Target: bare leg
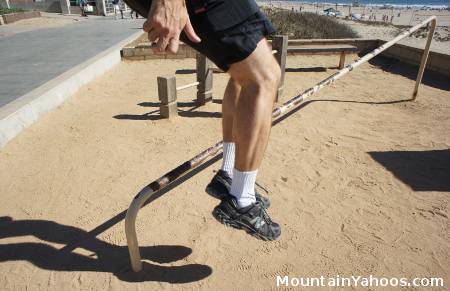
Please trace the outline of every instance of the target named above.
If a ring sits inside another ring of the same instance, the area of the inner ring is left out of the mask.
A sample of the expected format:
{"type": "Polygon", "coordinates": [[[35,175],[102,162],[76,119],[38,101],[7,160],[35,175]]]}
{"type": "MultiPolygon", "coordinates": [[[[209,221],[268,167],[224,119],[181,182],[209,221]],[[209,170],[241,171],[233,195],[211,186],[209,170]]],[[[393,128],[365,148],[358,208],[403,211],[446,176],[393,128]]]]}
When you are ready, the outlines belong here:
{"type": "Polygon", "coordinates": [[[234,116],[239,98],[241,90],[241,86],[232,78],[230,78],[227,85],[224,95],[222,106],[222,118],[223,138],[224,142],[233,142],[233,126],[234,116]]]}
{"type": "MultiPolygon", "coordinates": [[[[280,71],[278,64],[273,56],[265,38],[259,42],[257,47],[253,53],[243,61],[231,65],[229,72],[233,80],[242,86],[233,118],[232,140],[236,143],[236,149],[235,168],[240,171],[253,171],[257,170],[261,163],[267,144],[271,126],[271,114],[273,107],[276,89],[279,83],[280,71]]],[[[225,127],[229,126],[229,116],[224,118],[225,127]]],[[[224,136],[229,134],[229,128],[224,128],[224,136]]],[[[228,103],[225,110],[228,113],[227,109],[228,103]]]]}
{"type": "Polygon", "coordinates": [[[221,223],[243,229],[264,240],[275,240],[281,235],[280,225],[270,219],[265,209],[269,206],[260,196],[256,197],[255,186],[257,171],[261,163],[267,144],[271,126],[271,118],[275,95],[280,80],[280,69],[265,38],[258,43],[257,47],[249,57],[242,61],[231,65],[229,72],[232,78],[227,87],[223,105],[223,131],[225,140],[231,137],[236,149],[232,181],[229,193],[234,199],[226,196],[219,205],[214,208],[213,214],[221,223]],[[236,96],[240,87],[239,97],[233,99],[232,96],[236,96]]]}

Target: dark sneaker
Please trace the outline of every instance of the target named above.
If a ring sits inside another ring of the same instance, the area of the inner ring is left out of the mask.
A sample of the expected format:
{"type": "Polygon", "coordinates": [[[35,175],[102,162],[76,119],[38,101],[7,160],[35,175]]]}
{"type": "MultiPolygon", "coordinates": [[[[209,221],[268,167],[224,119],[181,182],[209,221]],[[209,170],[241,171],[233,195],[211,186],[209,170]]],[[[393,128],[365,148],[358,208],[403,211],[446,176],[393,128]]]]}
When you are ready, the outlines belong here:
{"type": "Polygon", "coordinates": [[[213,213],[214,217],[220,222],[225,225],[240,229],[243,229],[248,233],[262,240],[275,240],[281,235],[281,229],[279,225],[271,220],[263,205],[258,201],[251,205],[250,206],[239,209],[234,198],[228,198],[223,200],[219,205],[214,208],[213,213]]]}
{"type": "MultiPolygon", "coordinates": [[[[225,170],[219,170],[207,186],[205,191],[210,195],[218,199],[222,200],[229,196],[232,197],[230,193],[231,187],[232,179],[225,170]]],[[[270,207],[270,202],[269,198],[263,196],[258,193],[255,188],[255,195],[256,201],[259,201],[266,209],[270,207]]]]}

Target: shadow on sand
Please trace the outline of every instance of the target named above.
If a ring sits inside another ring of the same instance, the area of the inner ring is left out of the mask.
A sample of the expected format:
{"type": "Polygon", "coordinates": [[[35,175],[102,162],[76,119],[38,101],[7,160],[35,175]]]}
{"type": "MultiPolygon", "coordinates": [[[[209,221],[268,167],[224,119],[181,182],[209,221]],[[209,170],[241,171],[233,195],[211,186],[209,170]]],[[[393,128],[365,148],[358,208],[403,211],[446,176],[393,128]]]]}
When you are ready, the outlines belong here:
{"type": "MultiPolygon", "coordinates": [[[[221,118],[222,116],[221,112],[216,112],[200,111],[196,110],[202,106],[198,105],[194,100],[189,102],[177,102],[178,110],[178,115],[182,117],[195,118],[195,117],[208,118],[221,118]],[[184,110],[179,108],[189,108],[184,110]]],[[[124,120],[159,120],[164,118],[160,114],[160,110],[156,109],[144,114],[137,115],[135,114],[121,114],[113,116],[115,119],[124,120]]],[[[146,107],[150,107],[159,108],[160,104],[159,102],[143,102],[138,104],[139,106],[146,107]]],[[[213,103],[221,104],[222,100],[220,99],[213,99],[213,103]]]]}
{"type": "MultiPolygon", "coordinates": [[[[199,264],[191,264],[179,266],[162,266],[143,261],[143,271],[139,273],[132,272],[128,266],[128,250],[126,246],[118,246],[98,239],[89,233],[79,228],[60,224],[52,221],[42,220],[14,220],[10,217],[0,217],[0,238],[7,238],[30,235],[47,242],[69,245],[77,241],[75,249],[85,249],[84,253],[75,252],[71,247],[56,248],[48,244],[32,242],[0,244],[0,262],[23,260],[28,261],[42,269],[61,271],[77,271],[108,272],[112,273],[121,280],[132,282],[149,281],[156,281],[174,283],[186,283],[204,279],[212,273],[212,269],[208,266],[199,264]]],[[[160,264],[173,262],[184,258],[191,254],[192,249],[182,246],[159,245],[161,246],[140,247],[141,254],[144,260],[149,260],[160,264]]]]}
{"type": "MultiPolygon", "coordinates": [[[[143,271],[135,273],[130,270],[128,250],[126,246],[119,246],[100,240],[97,236],[123,220],[126,215],[126,209],[88,232],[79,228],[45,220],[15,220],[7,216],[0,217],[0,239],[30,235],[47,242],[66,245],[61,248],[56,248],[47,243],[35,242],[0,244],[0,262],[21,260],[29,262],[43,269],[61,271],[77,271],[108,272],[113,274],[121,280],[131,282],[153,281],[175,283],[187,283],[201,280],[212,274],[212,270],[210,266],[199,264],[190,264],[178,266],[162,266],[143,261],[143,271]],[[83,254],[73,251],[83,249],[83,254]]],[[[152,261],[160,264],[174,262],[184,258],[193,253],[190,248],[182,246],[159,245],[161,246],[140,247],[142,259],[152,261]]],[[[183,183],[222,158],[220,154],[173,182],[153,196],[142,207],[149,204],[183,183]]]]}
{"type": "Polygon", "coordinates": [[[415,191],[431,191],[450,192],[450,148],[443,150],[417,151],[399,151],[377,152],[369,152],[370,156],[376,161],[382,165],[397,178],[409,186],[415,191]]]}
{"type": "MultiPolygon", "coordinates": [[[[373,65],[386,72],[400,75],[415,81],[417,76],[418,71],[418,67],[402,62],[398,60],[382,56],[379,55],[368,62],[373,65]]],[[[448,82],[448,78],[441,74],[436,73],[428,70],[425,70],[423,78],[421,83],[429,86],[447,91],[450,91],[450,82],[448,82]]]]}

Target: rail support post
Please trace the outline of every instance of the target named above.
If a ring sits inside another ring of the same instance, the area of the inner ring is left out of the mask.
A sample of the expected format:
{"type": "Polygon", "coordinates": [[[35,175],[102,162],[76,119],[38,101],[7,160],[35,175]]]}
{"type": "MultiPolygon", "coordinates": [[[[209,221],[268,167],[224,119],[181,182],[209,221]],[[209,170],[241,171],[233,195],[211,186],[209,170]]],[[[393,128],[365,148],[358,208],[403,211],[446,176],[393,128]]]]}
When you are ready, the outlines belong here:
{"type": "Polygon", "coordinates": [[[338,69],[339,67],[339,70],[343,69],[343,68],[345,65],[345,52],[341,52],[340,57],[339,64],[338,69]]]}
{"type": "Polygon", "coordinates": [[[422,55],[421,62],[416,80],[414,90],[412,95],[412,99],[413,101],[417,98],[419,87],[421,83],[424,71],[425,70],[431,44],[435,30],[436,26],[436,19],[432,19],[430,23],[430,27],[429,28],[427,41],[422,55]]]}
{"type": "Polygon", "coordinates": [[[197,82],[200,82],[197,86],[197,105],[203,105],[207,102],[212,100],[213,73],[213,71],[211,68],[210,61],[202,54],[198,53],[196,57],[196,66],[197,82]]]}
{"type": "Polygon", "coordinates": [[[158,76],[157,78],[158,90],[158,94],[160,102],[160,113],[163,118],[172,118],[178,116],[177,103],[176,76],[158,76]]]}
{"type": "Polygon", "coordinates": [[[276,50],[275,57],[280,66],[281,72],[280,82],[279,87],[277,91],[276,97],[276,101],[277,101],[282,97],[285,74],[286,60],[287,54],[288,40],[288,36],[284,35],[278,35],[273,38],[272,43],[272,49],[276,50]]]}

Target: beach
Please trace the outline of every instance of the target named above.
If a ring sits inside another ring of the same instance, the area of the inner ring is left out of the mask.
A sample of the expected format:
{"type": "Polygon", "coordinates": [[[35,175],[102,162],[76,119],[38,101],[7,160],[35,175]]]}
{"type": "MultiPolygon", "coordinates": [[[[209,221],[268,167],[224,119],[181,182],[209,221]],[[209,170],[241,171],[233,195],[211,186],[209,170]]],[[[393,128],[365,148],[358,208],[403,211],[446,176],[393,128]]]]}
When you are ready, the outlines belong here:
{"type": "MultiPolygon", "coordinates": [[[[423,10],[418,7],[413,7],[409,8],[403,7],[397,7],[393,9],[384,9],[379,6],[363,6],[355,7],[340,5],[319,3],[315,4],[306,3],[291,1],[266,1],[257,3],[262,6],[273,7],[299,12],[308,12],[322,14],[324,9],[333,8],[341,12],[341,17],[335,18],[340,22],[347,24],[355,30],[361,38],[371,38],[389,40],[394,37],[407,27],[418,23],[433,15],[437,17],[437,27],[431,49],[438,52],[446,54],[450,54],[450,10],[423,10]],[[365,16],[362,21],[357,21],[347,18],[351,14],[356,14],[359,16],[365,16]],[[388,15],[389,21],[382,24],[383,15],[388,15]],[[375,15],[376,21],[368,19],[370,15],[375,15]],[[392,15],[394,15],[392,23],[390,21],[392,15]]],[[[421,48],[425,47],[426,39],[425,34],[416,34],[412,36],[404,39],[399,43],[411,46],[421,48]]]]}

